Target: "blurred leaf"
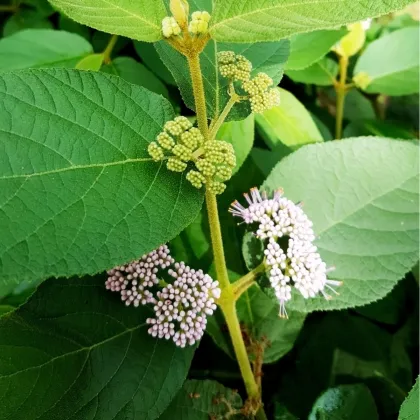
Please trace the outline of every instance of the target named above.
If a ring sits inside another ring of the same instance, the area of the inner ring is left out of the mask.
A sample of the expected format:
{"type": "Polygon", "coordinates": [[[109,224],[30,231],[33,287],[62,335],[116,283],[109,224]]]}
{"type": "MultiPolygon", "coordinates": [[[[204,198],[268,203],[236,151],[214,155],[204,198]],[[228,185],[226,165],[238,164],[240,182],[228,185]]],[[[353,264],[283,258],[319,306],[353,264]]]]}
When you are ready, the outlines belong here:
{"type": "Polygon", "coordinates": [[[155,93],[168,97],[168,92],[165,86],[154,74],[143,65],[130,57],[117,57],[109,64],[102,67],[103,72],[119,76],[128,82],[142,86],[155,93]]]}
{"type": "MultiPolygon", "coordinates": [[[[260,72],[265,72],[273,79],[276,86],[283,76],[283,66],[287,59],[289,52],[289,40],[284,40],[273,42],[246,44],[237,44],[215,43],[212,39],[207,45],[200,57],[206,100],[208,116],[213,119],[222,112],[230,97],[228,93],[228,80],[219,75],[216,56],[217,52],[228,50],[244,56],[253,63],[253,76],[260,72]]],[[[155,45],[157,52],[174,77],[181,92],[184,102],[190,109],[194,110],[195,106],[191,81],[186,58],[170,46],[167,42],[161,41],[155,45]]],[[[249,101],[242,101],[234,106],[227,120],[238,120],[246,118],[251,112],[249,101]]]]}
{"type": "Polygon", "coordinates": [[[77,34],[88,40],[90,40],[91,35],[90,33],[90,29],[88,26],[82,25],[68,18],[64,15],[60,14],[59,19],[58,25],[61,30],[77,34]]]}
{"type": "Polygon", "coordinates": [[[22,9],[8,18],[3,27],[3,36],[7,37],[19,32],[25,29],[52,29],[53,27],[52,23],[45,17],[45,15],[35,10],[27,9],[22,9]]]}
{"type": "Polygon", "coordinates": [[[333,46],[347,33],[347,29],[341,29],[337,30],[322,30],[295,35],[291,37],[290,55],[286,65],[287,74],[290,70],[301,70],[306,68],[317,62],[328,53],[333,46]]]}
{"type": "Polygon", "coordinates": [[[46,29],[29,29],[17,33],[9,37],[0,39],[0,71],[5,71],[41,67],[73,67],[84,57],[92,53],[92,47],[87,41],[78,35],[63,31],[59,31],[46,29]]]}
{"type": "Polygon", "coordinates": [[[398,420],[413,420],[419,418],[419,377],[417,377],[416,382],[405,401],[402,404],[398,418],[398,420]]]}
{"type": "MultiPolygon", "coordinates": [[[[242,400],[238,393],[227,388],[215,381],[206,380],[202,381],[194,380],[187,380],[184,384],[167,409],[159,418],[159,420],[204,420],[220,418],[231,418],[233,414],[232,411],[239,410],[242,408],[242,400]]],[[[235,419],[244,418],[236,416],[235,419]]]]}
{"type": "Polygon", "coordinates": [[[339,291],[340,295],[328,301],[321,297],[305,300],[297,292],[287,306],[291,309],[306,312],[354,307],[366,304],[384,297],[416,262],[418,258],[418,147],[412,143],[372,137],[357,138],[306,146],[281,161],[270,174],[262,187],[272,191],[280,187],[284,188],[286,197],[296,202],[303,201],[305,211],[314,224],[314,230],[318,237],[316,244],[323,259],[328,265],[337,267],[331,277],[345,281],[339,291]],[[405,162],[395,166],[394,162],[405,162]]]}
{"type": "Polygon", "coordinates": [[[246,119],[239,121],[233,121],[224,123],[218,132],[217,139],[226,141],[232,144],[234,148],[237,162],[236,166],[232,173],[236,173],[245,161],[252,148],[254,140],[254,115],[249,115],[246,119]]]}
{"type": "Polygon", "coordinates": [[[419,28],[414,27],[410,27],[396,31],[373,42],[369,45],[359,59],[354,70],[354,80],[359,87],[369,93],[379,93],[398,96],[410,94],[419,92],[419,28]]]}
{"type": "Polygon", "coordinates": [[[415,94],[411,95],[396,97],[388,97],[388,105],[386,111],[386,118],[389,120],[397,120],[408,125],[418,132],[419,130],[419,120],[420,122],[419,112],[420,108],[419,103],[419,95],[415,94]]]}
{"type": "Polygon", "coordinates": [[[293,150],[282,144],[272,151],[265,149],[258,148],[254,147],[251,152],[251,156],[256,165],[260,170],[263,173],[264,177],[268,177],[268,176],[272,170],[284,157],[293,152],[293,150]]]}
{"type": "Polygon", "coordinates": [[[266,143],[271,149],[275,149],[279,144],[283,144],[290,148],[297,148],[309,143],[320,142],[324,141],[321,134],[306,108],[296,98],[293,94],[283,89],[280,89],[280,95],[281,101],[279,106],[270,109],[261,114],[256,114],[255,117],[258,131],[266,143]]]}
{"type": "Polygon", "coordinates": [[[37,10],[37,12],[47,17],[55,13],[55,10],[47,0],[23,0],[21,3],[32,6],[33,7],[37,10]]]}
{"type": "Polygon", "coordinates": [[[345,99],[344,110],[344,119],[352,121],[357,121],[363,119],[375,119],[376,117],[374,109],[372,104],[359,90],[353,89],[348,92],[345,99]]]}
{"type": "Polygon", "coordinates": [[[310,112],[312,118],[317,126],[318,129],[322,135],[324,141],[329,141],[334,139],[330,130],[327,126],[317,115],[312,112],[310,112]]]}
{"type": "Polygon", "coordinates": [[[361,119],[349,123],[344,130],[343,137],[354,137],[372,135],[376,136],[410,140],[415,138],[414,133],[409,130],[401,124],[397,122],[374,120],[366,119],[368,120],[361,119]]]}
{"type": "MultiPolygon", "coordinates": [[[[106,48],[112,36],[110,34],[100,31],[94,31],[92,38],[92,44],[94,51],[98,53],[102,53],[106,48]]],[[[120,36],[117,39],[115,44],[112,50],[111,59],[115,56],[125,47],[130,44],[130,39],[120,36]]]]}
{"type": "Polygon", "coordinates": [[[0,317],[14,310],[15,308],[12,306],[8,305],[4,305],[0,304],[0,317]]]}
{"type": "Polygon", "coordinates": [[[302,83],[313,84],[320,86],[326,86],[333,85],[335,80],[338,73],[338,64],[333,60],[327,57],[323,57],[322,59],[308,67],[304,69],[300,70],[287,70],[285,74],[293,80],[293,81],[302,83]]]}
{"type": "Polygon", "coordinates": [[[1,197],[0,228],[2,239],[0,246],[0,281],[4,283],[94,273],[137,258],[173,238],[196,217],[201,208],[203,193],[189,185],[182,174],[176,174],[153,162],[147,154],[147,146],[162,129],[164,123],[174,117],[173,109],[166,99],[143,88],[102,73],[60,69],[44,69],[2,74],[0,80],[0,121],[2,153],[0,157],[1,181],[0,193],[1,197]]]}
{"type": "Polygon", "coordinates": [[[364,31],[363,22],[356,22],[356,23],[348,25],[349,33],[344,36],[336,45],[333,50],[338,54],[345,57],[350,57],[358,53],[362,48],[365,42],[366,38],[365,29],[364,31]]]}
{"type": "Polygon", "coordinates": [[[253,232],[246,232],[243,239],[242,246],[242,252],[244,260],[248,270],[250,271],[256,268],[260,264],[261,264],[264,258],[264,245],[262,241],[256,237],[253,232]]]}
{"type": "Polygon", "coordinates": [[[138,55],[142,60],[147,67],[152,71],[162,80],[167,84],[171,85],[176,86],[176,83],[171,73],[165,65],[159,56],[153,44],[139,41],[134,41],[134,47],[138,55]]]}
{"type": "Polygon", "coordinates": [[[309,420],[372,420],[379,419],[374,400],[368,388],[362,384],[344,385],[329,389],[318,398],[309,417],[309,420]]]}
{"type": "Polygon", "coordinates": [[[304,0],[297,0],[292,3],[286,3],[282,0],[272,0],[268,2],[260,2],[253,0],[215,0],[210,29],[210,33],[215,40],[226,42],[245,42],[274,40],[286,37],[298,33],[314,31],[320,29],[335,28],[339,26],[392,12],[398,10],[411,3],[411,0],[375,0],[374,5],[370,3],[353,2],[349,0],[344,0],[339,3],[323,2],[308,2],[304,0]]]}
{"type": "Polygon", "coordinates": [[[74,0],[70,3],[65,0],[48,0],[56,7],[69,17],[77,22],[81,23],[107,33],[125,36],[130,38],[149,42],[153,42],[162,39],[162,31],[161,27],[163,19],[167,14],[162,0],[155,0],[151,2],[148,0],[136,0],[135,2],[127,0],[74,0]]]}
{"type": "Polygon", "coordinates": [[[85,57],[78,62],[75,67],[76,69],[81,70],[99,71],[102,65],[104,58],[104,54],[92,54],[85,57]]]}
{"type": "Polygon", "coordinates": [[[11,395],[1,400],[0,417],[12,420],[27,420],[61,418],[90,418],[94,412],[98,419],[120,418],[121,413],[131,413],[130,418],[155,419],[163,412],[182,385],[187,373],[195,348],[180,349],[171,342],[151,337],[147,332],[148,327],[144,320],[152,313],[148,307],[128,308],[112,293],[105,291],[103,277],[75,279],[54,279],[44,282],[28,302],[13,312],[0,318],[0,345],[2,356],[0,363],[0,395],[11,395]]]}

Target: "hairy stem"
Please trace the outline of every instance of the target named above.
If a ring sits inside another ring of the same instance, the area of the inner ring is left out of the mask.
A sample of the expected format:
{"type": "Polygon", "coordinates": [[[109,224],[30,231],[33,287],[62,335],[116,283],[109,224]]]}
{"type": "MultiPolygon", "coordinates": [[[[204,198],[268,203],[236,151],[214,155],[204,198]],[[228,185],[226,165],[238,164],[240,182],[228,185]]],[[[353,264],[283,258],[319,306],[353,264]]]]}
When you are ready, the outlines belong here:
{"type": "Polygon", "coordinates": [[[224,109],[212,126],[211,129],[209,136],[210,140],[214,140],[220,128],[226,119],[229,113],[235,104],[239,101],[239,97],[237,94],[233,94],[230,98],[224,109]]]}
{"type": "Polygon", "coordinates": [[[105,64],[109,64],[111,61],[111,55],[116,43],[118,39],[118,35],[112,35],[109,40],[107,45],[103,53],[104,56],[103,61],[105,64]]]}
{"type": "Polygon", "coordinates": [[[345,97],[348,90],[346,84],[348,65],[348,57],[344,56],[340,56],[339,61],[340,73],[338,82],[335,84],[336,96],[336,122],[335,139],[341,139],[342,137],[343,118],[344,110],[345,97]]]}
{"type": "Polygon", "coordinates": [[[255,282],[256,277],[265,270],[265,264],[261,263],[260,265],[234,283],[232,285],[235,300],[238,300],[241,295],[252,286],[255,282]]]}
{"type": "Polygon", "coordinates": [[[207,113],[204,88],[201,70],[199,54],[194,54],[187,57],[192,83],[195,102],[198,126],[204,137],[206,141],[209,139],[209,134],[207,118],[207,113]]]}

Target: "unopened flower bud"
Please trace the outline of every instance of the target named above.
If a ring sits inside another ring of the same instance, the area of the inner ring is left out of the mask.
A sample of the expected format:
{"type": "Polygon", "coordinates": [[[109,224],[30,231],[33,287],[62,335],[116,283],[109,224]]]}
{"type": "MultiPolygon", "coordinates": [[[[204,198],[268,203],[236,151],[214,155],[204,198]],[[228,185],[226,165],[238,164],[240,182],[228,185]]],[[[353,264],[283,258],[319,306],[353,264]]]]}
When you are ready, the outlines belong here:
{"type": "Polygon", "coordinates": [[[157,136],[157,140],[160,145],[161,146],[165,149],[170,150],[175,146],[175,142],[173,138],[166,133],[164,131],[157,136]]]}
{"type": "Polygon", "coordinates": [[[215,173],[216,172],[216,168],[212,163],[205,159],[200,159],[195,162],[195,165],[200,172],[206,177],[212,177],[215,173]]]}
{"type": "Polygon", "coordinates": [[[192,19],[189,25],[189,32],[193,34],[203,34],[207,33],[208,29],[208,24],[210,20],[210,15],[208,12],[204,11],[197,11],[192,14],[192,19]]]}
{"type": "Polygon", "coordinates": [[[166,165],[168,170],[176,172],[182,172],[187,168],[187,164],[179,159],[172,157],[170,158],[169,158],[166,165]]]}
{"type": "Polygon", "coordinates": [[[170,0],[170,10],[176,21],[182,29],[186,26],[188,20],[189,10],[189,6],[188,1],[184,0],[170,0]]]}
{"type": "Polygon", "coordinates": [[[176,36],[178,35],[182,32],[180,27],[174,17],[165,17],[162,22],[162,32],[164,37],[168,38],[172,36],[176,36]]]}
{"type": "Polygon", "coordinates": [[[192,155],[191,150],[187,147],[181,144],[177,144],[172,150],[172,153],[180,159],[184,161],[188,161],[191,160],[192,155]]]}
{"type": "Polygon", "coordinates": [[[148,152],[154,161],[159,161],[163,159],[164,157],[164,153],[162,148],[155,142],[151,142],[148,147],[148,152]]]}
{"type": "Polygon", "coordinates": [[[210,192],[216,195],[220,195],[221,194],[225,191],[226,187],[226,185],[220,182],[216,181],[210,181],[207,186],[210,192]]]}
{"type": "Polygon", "coordinates": [[[190,171],[189,171],[186,177],[186,178],[195,188],[200,189],[206,181],[205,177],[201,173],[197,171],[192,170],[190,171]]]}

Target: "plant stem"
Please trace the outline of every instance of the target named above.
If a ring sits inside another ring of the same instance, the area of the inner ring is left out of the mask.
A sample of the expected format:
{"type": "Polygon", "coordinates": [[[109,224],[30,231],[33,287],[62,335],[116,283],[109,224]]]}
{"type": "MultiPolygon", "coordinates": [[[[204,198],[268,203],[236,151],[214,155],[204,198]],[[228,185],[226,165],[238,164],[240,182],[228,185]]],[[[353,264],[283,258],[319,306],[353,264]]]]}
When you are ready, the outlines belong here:
{"type": "Polygon", "coordinates": [[[199,54],[194,54],[190,56],[187,56],[192,83],[195,102],[198,126],[206,141],[209,139],[209,134],[207,118],[207,113],[205,97],[202,75],[201,71],[199,54]]]}
{"type": "Polygon", "coordinates": [[[211,130],[209,136],[210,140],[214,140],[220,128],[224,122],[232,108],[238,101],[239,97],[235,92],[230,98],[224,109],[211,128],[211,130]]]}
{"type": "Polygon", "coordinates": [[[12,5],[0,5],[0,13],[3,12],[11,12],[13,13],[17,11],[18,10],[18,6],[12,5]]]}
{"type": "Polygon", "coordinates": [[[265,265],[266,264],[262,263],[250,272],[232,284],[235,300],[238,300],[241,295],[250,287],[254,284],[257,276],[265,270],[265,265]]]}
{"type": "Polygon", "coordinates": [[[111,36],[105,49],[103,52],[104,58],[103,57],[103,61],[105,64],[109,64],[111,61],[111,55],[116,43],[118,39],[118,35],[115,35],[115,34],[111,36]]]}
{"type": "Polygon", "coordinates": [[[344,56],[339,56],[339,62],[340,74],[338,82],[335,84],[336,96],[336,124],[335,139],[341,139],[342,135],[343,120],[345,97],[348,90],[346,84],[348,65],[348,57],[344,56]]]}

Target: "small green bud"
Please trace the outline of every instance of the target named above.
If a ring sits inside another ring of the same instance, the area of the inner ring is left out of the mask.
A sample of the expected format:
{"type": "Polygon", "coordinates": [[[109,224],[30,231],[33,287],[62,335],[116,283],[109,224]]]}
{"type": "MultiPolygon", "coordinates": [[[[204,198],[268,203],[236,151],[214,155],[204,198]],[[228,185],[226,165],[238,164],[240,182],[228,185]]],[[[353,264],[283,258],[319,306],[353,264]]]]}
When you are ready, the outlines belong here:
{"type": "Polygon", "coordinates": [[[155,142],[151,142],[148,147],[148,152],[154,161],[159,161],[163,159],[164,157],[164,152],[162,148],[155,142]]]}
{"type": "Polygon", "coordinates": [[[224,77],[238,81],[244,81],[249,80],[252,67],[251,62],[241,55],[235,55],[235,53],[231,51],[222,51],[217,55],[218,61],[220,74],[224,77]]]}
{"type": "Polygon", "coordinates": [[[226,185],[220,182],[216,181],[212,181],[208,183],[207,186],[210,192],[216,195],[220,195],[221,194],[225,191],[226,187],[226,185]]]}
{"type": "Polygon", "coordinates": [[[232,169],[227,166],[219,166],[216,171],[215,176],[216,177],[221,181],[225,181],[229,180],[232,176],[232,169]]]}
{"type": "Polygon", "coordinates": [[[216,172],[216,168],[212,163],[205,159],[200,159],[195,162],[195,165],[200,172],[206,177],[212,177],[215,173],[216,172]]]}
{"type": "Polygon", "coordinates": [[[205,177],[199,172],[192,170],[187,173],[186,178],[192,185],[198,189],[200,189],[206,181],[205,177]]]}
{"type": "Polygon", "coordinates": [[[187,130],[191,128],[192,127],[192,123],[185,117],[183,116],[179,116],[174,119],[174,120],[183,130],[187,130]]]}
{"type": "Polygon", "coordinates": [[[175,136],[179,136],[184,130],[180,124],[175,121],[169,121],[165,123],[164,128],[167,131],[171,134],[175,136]]]}
{"type": "Polygon", "coordinates": [[[161,146],[165,149],[170,150],[175,146],[175,142],[174,139],[165,132],[161,132],[157,137],[157,140],[160,145],[161,146]]]}
{"type": "Polygon", "coordinates": [[[192,156],[191,150],[187,147],[181,144],[176,144],[172,150],[172,153],[180,159],[184,161],[188,161],[191,160],[192,156]]]}
{"type": "Polygon", "coordinates": [[[187,147],[192,150],[194,150],[203,143],[204,139],[199,129],[198,129],[194,127],[189,130],[181,134],[180,139],[181,143],[183,144],[187,147]]]}
{"type": "Polygon", "coordinates": [[[176,172],[182,172],[187,168],[187,164],[176,158],[172,158],[169,158],[166,165],[168,170],[176,172]]]}
{"type": "Polygon", "coordinates": [[[207,33],[208,29],[208,23],[210,20],[210,15],[209,13],[205,11],[201,12],[202,11],[197,11],[192,14],[192,19],[189,25],[189,32],[193,34],[203,34],[207,33]]]}
{"type": "Polygon", "coordinates": [[[234,52],[232,51],[222,51],[217,54],[217,58],[219,65],[235,64],[236,56],[234,52]]]}

